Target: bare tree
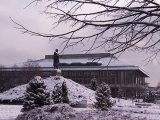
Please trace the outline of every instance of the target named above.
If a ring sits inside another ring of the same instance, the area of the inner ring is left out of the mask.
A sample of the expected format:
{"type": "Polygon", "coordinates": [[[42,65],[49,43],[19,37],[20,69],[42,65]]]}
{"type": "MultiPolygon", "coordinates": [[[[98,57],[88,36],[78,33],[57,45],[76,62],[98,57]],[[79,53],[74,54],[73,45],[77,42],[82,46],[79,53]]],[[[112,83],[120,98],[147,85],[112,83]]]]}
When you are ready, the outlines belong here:
{"type": "Polygon", "coordinates": [[[26,78],[24,78],[26,82],[26,79],[28,81],[35,76],[40,75],[41,75],[41,70],[40,65],[36,62],[30,59],[28,59],[27,62],[24,63],[22,69],[24,75],[22,75],[26,78]]]}
{"type": "Polygon", "coordinates": [[[45,34],[32,31],[14,21],[17,25],[17,28],[21,30],[24,33],[28,33],[32,35],[46,37],[50,38],[52,41],[54,38],[63,39],[64,49],[79,44],[85,44],[86,40],[93,44],[91,44],[87,51],[91,51],[98,48],[103,48],[105,52],[109,52],[114,54],[121,53],[127,50],[131,50],[148,52],[151,55],[149,60],[153,59],[159,54],[160,50],[160,17],[160,3],[156,0],[96,0],[98,1],[92,0],[34,0],[30,5],[36,2],[47,2],[44,10],[44,14],[48,15],[53,18],[55,22],[53,29],[53,34],[45,34]],[[69,28],[65,31],[62,30],[60,33],[55,34],[54,29],[60,27],[65,24],[69,28]]]}
{"type": "Polygon", "coordinates": [[[2,92],[5,88],[6,87],[4,82],[3,77],[5,73],[4,70],[5,70],[5,66],[4,65],[0,65],[0,92],[2,92]]]}
{"type": "Polygon", "coordinates": [[[5,66],[0,64],[0,69],[4,69],[5,67],[5,66]]]}

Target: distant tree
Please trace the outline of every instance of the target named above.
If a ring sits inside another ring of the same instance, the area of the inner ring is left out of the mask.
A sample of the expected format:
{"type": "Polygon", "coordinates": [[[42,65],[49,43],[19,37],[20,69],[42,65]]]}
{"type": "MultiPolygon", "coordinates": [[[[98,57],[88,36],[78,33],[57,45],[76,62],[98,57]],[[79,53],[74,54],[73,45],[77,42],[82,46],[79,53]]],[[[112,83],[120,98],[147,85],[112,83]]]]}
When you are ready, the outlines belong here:
{"type": "Polygon", "coordinates": [[[0,63],[0,67],[1,69],[5,68],[5,65],[1,65],[0,63]]]}
{"type": "Polygon", "coordinates": [[[44,13],[54,19],[54,27],[58,28],[62,28],[64,24],[68,29],[57,32],[53,30],[53,32],[49,34],[42,33],[30,30],[23,26],[15,22],[18,27],[17,28],[23,33],[27,33],[32,35],[46,37],[52,39],[57,38],[58,40],[63,39],[65,44],[64,49],[79,44],[85,45],[86,41],[90,41],[90,45],[87,50],[90,51],[94,50],[98,48],[104,48],[104,52],[109,52],[113,54],[121,53],[129,49],[136,51],[143,51],[151,54],[150,59],[154,59],[160,52],[160,41],[159,37],[160,31],[160,4],[159,0],[46,0],[48,1],[42,0],[33,0],[30,5],[34,3],[41,2],[46,2],[45,6],[44,13]]]}
{"type": "Polygon", "coordinates": [[[6,73],[4,72],[6,67],[4,65],[0,65],[0,78],[6,73]]]}
{"type": "Polygon", "coordinates": [[[160,90],[160,83],[159,81],[156,87],[156,90],[160,90]]]}
{"type": "Polygon", "coordinates": [[[118,93],[117,98],[118,96],[118,100],[119,102],[120,98],[122,98],[123,94],[123,89],[119,87],[118,89],[118,93]]]}
{"type": "Polygon", "coordinates": [[[62,90],[62,86],[57,84],[56,84],[53,91],[52,92],[52,99],[55,104],[60,103],[62,103],[63,100],[62,95],[63,94],[62,90]]]}
{"type": "Polygon", "coordinates": [[[98,87],[96,91],[95,96],[96,100],[95,105],[96,108],[102,110],[107,110],[112,107],[113,104],[111,100],[111,91],[109,86],[104,82],[102,82],[98,87]]]}
{"type": "Polygon", "coordinates": [[[153,102],[155,101],[155,93],[152,91],[146,90],[143,94],[143,102],[150,102],[148,103],[153,102]]]}
{"type": "Polygon", "coordinates": [[[44,85],[44,81],[41,81],[43,80],[39,77],[36,77],[32,79],[28,84],[26,88],[25,99],[24,97],[22,112],[28,111],[37,107],[40,107],[44,105],[48,105],[51,104],[50,93],[48,92],[46,92],[46,86],[44,85]]]}
{"type": "Polygon", "coordinates": [[[7,83],[9,82],[4,79],[5,77],[4,78],[5,74],[5,66],[4,65],[0,65],[0,92],[4,91],[6,88],[10,87],[9,83],[7,83]]]}
{"type": "Polygon", "coordinates": [[[5,65],[0,65],[0,92],[7,90],[16,86],[17,84],[17,82],[18,84],[20,80],[21,82],[22,81],[20,78],[19,81],[18,81],[18,79],[16,79],[16,73],[15,70],[16,72],[15,66],[16,65],[12,66],[11,70],[12,69],[14,70],[9,72],[10,73],[6,72],[6,70],[9,71],[7,70],[11,68],[9,68],[4,66],[5,65]]]}
{"type": "Polygon", "coordinates": [[[62,84],[62,101],[63,103],[67,103],[68,104],[69,103],[68,92],[67,86],[65,80],[62,84]]]}
{"type": "Polygon", "coordinates": [[[19,65],[15,64],[11,67],[14,68],[15,68],[15,69],[19,67],[17,66],[19,65]]]}
{"type": "Polygon", "coordinates": [[[23,66],[26,70],[31,71],[39,71],[40,67],[40,66],[37,61],[34,61],[30,59],[27,60],[27,61],[23,63],[23,66]]]}
{"type": "Polygon", "coordinates": [[[25,62],[23,63],[22,70],[25,81],[27,81],[27,82],[35,76],[41,75],[41,68],[39,64],[37,62],[30,59],[28,59],[27,62],[25,62]]]}
{"type": "Polygon", "coordinates": [[[91,80],[91,89],[95,91],[97,88],[97,78],[96,80],[95,75],[91,80]]]}

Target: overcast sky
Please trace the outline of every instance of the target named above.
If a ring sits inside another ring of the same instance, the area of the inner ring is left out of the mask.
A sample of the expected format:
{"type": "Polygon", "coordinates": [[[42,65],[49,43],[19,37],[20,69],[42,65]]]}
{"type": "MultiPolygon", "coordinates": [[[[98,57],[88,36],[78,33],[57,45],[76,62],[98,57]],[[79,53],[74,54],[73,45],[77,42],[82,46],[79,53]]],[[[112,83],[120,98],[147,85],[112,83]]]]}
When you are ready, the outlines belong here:
{"type": "MultiPolygon", "coordinates": [[[[20,31],[14,28],[15,26],[11,21],[9,17],[12,17],[14,20],[30,29],[34,30],[35,31],[40,31],[46,33],[50,32],[50,26],[52,25],[52,21],[44,15],[40,14],[42,9],[41,10],[41,5],[37,6],[30,6],[29,8],[25,9],[24,9],[26,5],[31,1],[27,0],[0,0],[0,64],[5,65],[15,64],[18,63],[26,61],[27,59],[31,59],[35,60],[45,58],[43,57],[47,54],[53,54],[53,52],[56,48],[60,48],[59,43],[61,42],[57,41],[59,40],[51,42],[46,38],[32,36],[25,34],[21,34],[20,31]]],[[[160,69],[160,65],[156,60],[151,63],[152,64],[145,65],[144,58],[145,60],[146,55],[143,53],[140,54],[136,53],[128,53],[121,55],[119,59],[130,64],[136,65],[141,67],[144,70],[150,75],[150,78],[146,80],[149,82],[151,86],[153,86],[157,85],[158,81],[160,81],[160,75],[159,73],[160,69]]],[[[71,49],[64,52],[67,53],[80,53],[81,51],[82,50],[75,49],[71,49]]],[[[99,52],[104,52],[102,51],[96,51],[99,52]]]]}

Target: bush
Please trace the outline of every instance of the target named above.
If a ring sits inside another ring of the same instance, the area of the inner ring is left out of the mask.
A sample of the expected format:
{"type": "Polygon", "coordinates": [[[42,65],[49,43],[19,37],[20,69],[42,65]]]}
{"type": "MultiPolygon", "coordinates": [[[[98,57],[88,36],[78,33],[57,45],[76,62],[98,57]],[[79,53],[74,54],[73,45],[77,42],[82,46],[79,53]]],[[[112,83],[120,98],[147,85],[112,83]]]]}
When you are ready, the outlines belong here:
{"type": "Polygon", "coordinates": [[[95,91],[97,88],[97,78],[96,80],[95,75],[91,80],[91,89],[95,91]]]}
{"type": "Polygon", "coordinates": [[[68,96],[68,92],[65,80],[62,84],[63,85],[57,85],[59,84],[55,85],[55,87],[52,93],[52,97],[53,101],[55,104],[60,103],[67,103],[68,105],[69,101],[68,96]]]}
{"type": "Polygon", "coordinates": [[[63,103],[67,103],[68,105],[69,101],[68,95],[68,91],[65,80],[62,84],[62,101],[63,103]]]}
{"type": "Polygon", "coordinates": [[[110,88],[107,84],[103,82],[104,83],[99,84],[101,85],[99,86],[98,87],[95,94],[96,96],[95,97],[97,101],[95,103],[95,107],[98,109],[103,110],[107,110],[112,107],[113,104],[111,100],[111,92],[110,88]]]}
{"type": "Polygon", "coordinates": [[[62,87],[57,84],[56,84],[52,93],[52,99],[55,104],[60,103],[62,103],[62,87]]]}
{"type": "Polygon", "coordinates": [[[143,95],[143,102],[154,102],[155,100],[155,96],[154,92],[150,91],[145,91],[143,95]]]}
{"type": "Polygon", "coordinates": [[[43,81],[42,81],[41,77],[35,77],[35,78],[31,80],[27,86],[25,96],[23,103],[22,113],[23,112],[28,111],[35,108],[36,107],[40,107],[44,105],[49,105],[51,103],[50,100],[50,93],[46,92],[46,86],[45,86],[43,81]]]}

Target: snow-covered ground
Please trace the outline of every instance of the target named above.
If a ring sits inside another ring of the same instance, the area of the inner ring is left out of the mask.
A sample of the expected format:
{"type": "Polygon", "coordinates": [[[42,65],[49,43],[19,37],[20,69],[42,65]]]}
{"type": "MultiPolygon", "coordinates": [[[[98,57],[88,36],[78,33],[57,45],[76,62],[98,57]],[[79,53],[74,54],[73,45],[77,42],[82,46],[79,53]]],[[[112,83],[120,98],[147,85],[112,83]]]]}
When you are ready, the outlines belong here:
{"type": "Polygon", "coordinates": [[[160,105],[151,103],[147,104],[149,103],[138,103],[134,102],[131,100],[125,100],[121,99],[119,103],[117,99],[116,105],[112,107],[113,110],[120,111],[123,113],[127,113],[134,117],[140,116],[138,117],[146,118],[148,120],[160,120],[160,105]],[[140,104],[141,105],[136,105],[136,104],[140,104]]]}
{"type": "Polygon", "coordinates": [[[20,113],[21,115],[20,109],[21,111],[22,106],[20,105],[0,105],[0,120],[14,120],[20,113]]]}
{"type": "MultiPolygon", "coordinates": [[[[144,105],[136,105],[136,102],[134,102],[131,100],[125,100],[121,99],[119,103],[117,99],[113,99],[116,100],[116,104],[112,107],[111,112],[111,117],[115,111],[116,115],[118,116],[120,112],[122,115],[130,115],[129,118],[132,117],[140,118],[145,118],[145,120],[160,120],[160,106],[157,104],[153,104],[139,103],[144,105]],[[117,113],[118,111],[118,115],[117,113]]],[[[64,81],[65,81],[68,88],[68,93],[70,101],[74,102],[76,101],[87,100],[88,105],[89,104],[93,104],[95,100],[95,92],[69,79],[68,79],[61,77],[59,78],[61,79],[56,79],[56,78],[52,76],[45,79],[44,80],[45,85],[46,83],[47,89],[47,90],[51,92],[56,84],[60,84],[64,81]]],[[[21,113],[20,111],[22,107],[21,105],[0,105],[0,120],[12,120],[16,118],[21,113]]],[[[26,86],[27,84],[19,86],[9,90],[2,93],[0,93],[0,99],[3,100],[8,100],[23,99],[24,93],[26,89],[26,86]]],[[[81,112],[84,114],[86,110],[87,112],[87,114],[92,111],[92,115],[97,113],[94,113],[92,108],[75,108],[73,109],[79,112],[83,111],[81,112]]],[[[93,119],[96,120],[98,120],[98,118],[93,119]]],[[[118,119],[121,120],[123,119],[118,119]]]]}
{"type": "MultiPolygon", "coordinates": [[[[151,104],[151,106],[144,106],[142,107],[135,105],[137,103],[130,101],[132,100],[125,100],[121,99],[120,102],[117,101],[115,106],[112,107],[112,110],[115,111],[121,112],[123,115],[128,114],[132,116],[133,117],[145,118],[147,120],[160,120],[160,106],[155,104],[151,104]]],[[[21,114],[20,109],[21,111],[22,106],[18,105],[0,105],[0,120],[12,120],[16,118],[18,114],[21,114]]],[[[93,110],[92,108],[91,108],[73,108],[78,111],[83,111],[88,110],[86,111],[93,110]]]]}

